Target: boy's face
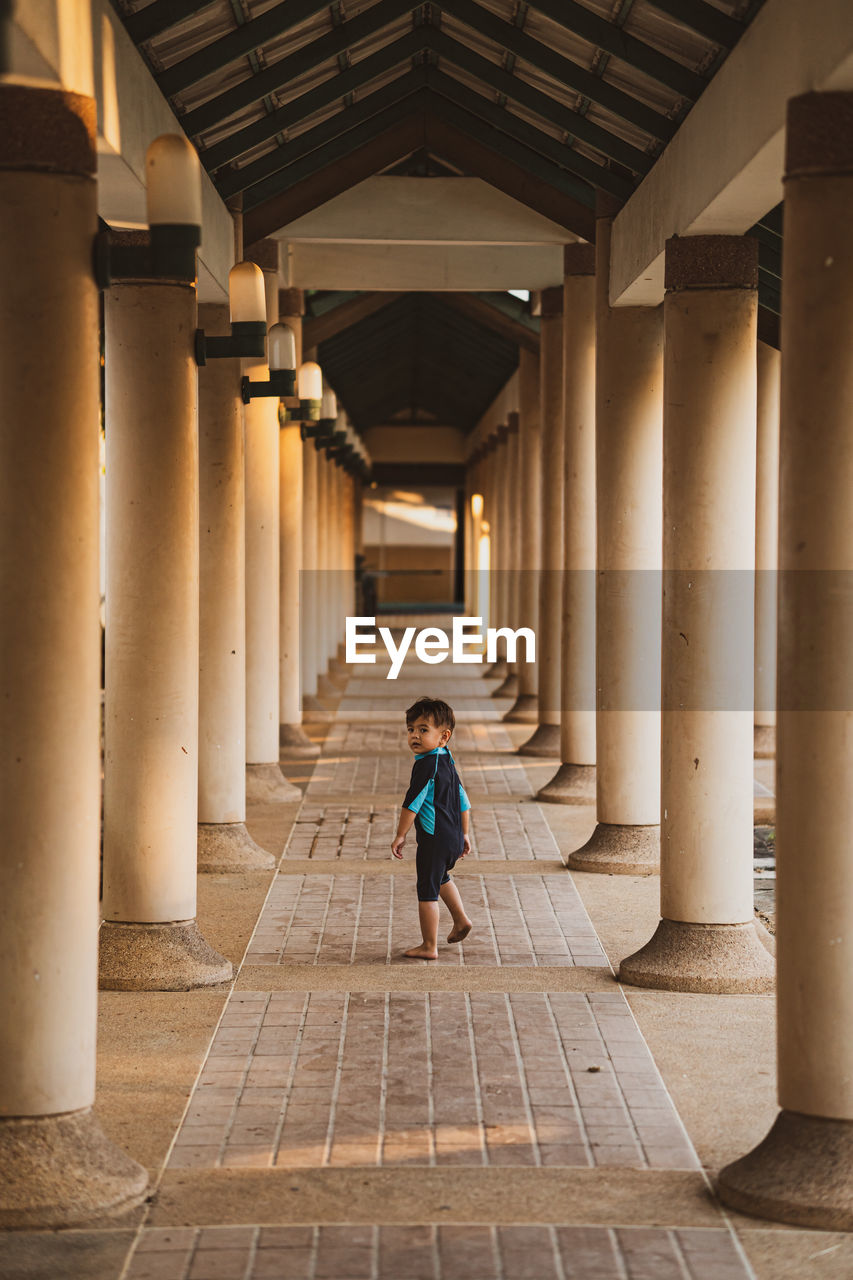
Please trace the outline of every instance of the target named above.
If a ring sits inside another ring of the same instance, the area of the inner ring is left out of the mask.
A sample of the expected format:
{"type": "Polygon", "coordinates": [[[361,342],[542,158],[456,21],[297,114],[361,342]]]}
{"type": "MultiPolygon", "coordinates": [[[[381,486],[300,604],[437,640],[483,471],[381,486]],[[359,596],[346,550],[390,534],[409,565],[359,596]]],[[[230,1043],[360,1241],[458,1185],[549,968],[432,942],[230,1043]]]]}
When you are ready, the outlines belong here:
{"type": "Polygon", "coordinates": [[[451,735],[451,730],[447,727],[438,728],[431,719],[423,716],[413,722],[407,724],[408,745],[415,754],[423,754],[446,744],[451,735]]]}

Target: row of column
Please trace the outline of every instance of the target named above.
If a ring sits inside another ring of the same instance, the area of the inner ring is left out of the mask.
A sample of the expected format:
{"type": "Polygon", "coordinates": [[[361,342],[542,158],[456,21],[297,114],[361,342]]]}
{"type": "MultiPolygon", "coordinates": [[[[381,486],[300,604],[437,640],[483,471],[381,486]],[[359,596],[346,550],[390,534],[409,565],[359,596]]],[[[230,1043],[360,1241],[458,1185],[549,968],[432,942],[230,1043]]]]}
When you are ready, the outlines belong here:
{"type": "MultiPolygon", "coordinates": [[[[245,827],[246,797],[284,802],[302,799],[278,768],[280,736],[290,749],[317,752],[300,728],[300,613],[306,598],[313,604],[307,643],[321,671],[334,656],[352,600],[355,482],[288,423],[282,430],[275,396],[241,403],[241,374],[266,381],[267,363],[224,359],[196,365],[195,334],[199,325],[209,336],[231,332],[227,307],[198,306],[192,278],[115,278],[103,295],[106,457],[106,615],[103,838],[103,924],[99,932],[100,757],[99,692],[99,301],[93,267],[97,222],[95,103],[61,90],[2,85],[4,117],[18,121],[14,137],[0,139],[0,251],[3,255],[3,370],[0,565],[3,696],[0,701],[4,838],[0,854],[0,951],[8,1000],[0,1026],[0,1227],[63,1225],[127,1207],[145,1195],[147,1172],[107,1141],[93,1116],[97,988],[179,991],[228,980],[233,966],[205,940],[196,923],[196,871],[271,870],[276,860],[251,839],[245,827]],[[315,581],[303,582],[304,511],[325,542],[311,563],[315,581]]],[[[269,323],[278,319],[277,262],[263,262],[269,323]]],[[[138,233],[110,233],[126,263],[145,243],[138,233]]]]}
{"type": "Polygon", "coordinates": [[[586,247],[567,250],[561,346],[555,338],[558,291],[543,294],[541,349],[541,578],[537,728],[522,754],[553,754],[559,741],[561,768],[539,797],[576,803],[595,795],[598,822],[591,840],[568,858],[577,870],[640,874],[661,870],[661,919],[652,939],[619,966],[620,981],[646,987],[721,994],[772,990],[775,968],[753,913],[753,754],[777,756],[777,915],[780,1114],[765,1142],[720,1173],[719,1195],[737,1209],[808,1226],[853,1227],[853,1085],[853,1013],[849,977],[853,963],[853,869],[845,847],[853,811],[848,782],[853,759],[848,673],[853,636],[853,519],[850,506],[853,410],[848,343],[853,314],[853,254],[848,233],[853,209],[853,94],[808,94],[789,103],[781,353],[757,342],[758,243],[749,237],[693,236],[666,242],[666,296],[662,309],[609,308],[608,287],[612,209],[600,208],[594,264],[586,247]]]}

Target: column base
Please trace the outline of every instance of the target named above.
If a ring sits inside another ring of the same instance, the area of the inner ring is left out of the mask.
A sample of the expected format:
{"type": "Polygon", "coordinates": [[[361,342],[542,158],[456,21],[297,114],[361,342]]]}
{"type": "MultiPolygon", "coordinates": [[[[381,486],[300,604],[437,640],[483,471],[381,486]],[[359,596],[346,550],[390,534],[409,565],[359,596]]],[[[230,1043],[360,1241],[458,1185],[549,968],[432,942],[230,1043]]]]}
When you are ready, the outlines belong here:
{"type": "Polygon", "coordinates": [[[776,757],[776,726],[754,725],[754,758],[769,759],[776,757]]]}
{"type": "Polygon", "coordinates": [[[338,656],[330,658],[328,665],[328,675],[333,678],[337,677],[346,682],[351,675],[348,665],[345,660],[338,656]]]}
{"type": "Polygon", "coordinates": [[[0,1229],[56,1229],[92,1223],[106,1216],[118,1215],[143,1201],[148,1187],[148,1172],[106,1137],[91,1109],[51,1116],[0,1118],[0,1229]]]}
{"type": "Polygon", "coordinates": [[[555,775],[537,794],[537,800],[553,803],[568,804],[583,804],[596,803],[596,769],[594,765],[582,765],[563,763],[555,775]]]}
{"type": "Polygon", "coordinates": [[[248,764],[246,768],[246,798],[248,803],[298,803],[303,799],[300,789],[286,780],[277,762],[267,764],[248,764]]]}
{"type": "Polygon", "coordinates": [[[334,718],[332,709],[314,695],[303,695],[302,720],[307,723],[328,723],[334,718]]]}
{"type": "Polygon", "coordinates": [[[280,724],[279,729],[279,745],[289,755],[301,757],[316,757],[320,755],[321,749],[319,745],[311,741],[299,724],[280,724]]]}
{"type": "Polygon", "coordinates": [[[538,724],[538,698],[534,695],[520,694],[513,705],[502,718],[505,722],[538,724]]]}
{"type": "Polygon", "coordinates": [[[105,990],[179,991],[215,985],[232,980],[233,972],[231,963],[211,948],[200,932],[195,920],[174,923],[120,923],[108,921],[101,925],[99,945],[99,987],[105,990]]]}
{"type": "Polygon", "coordinates": [[[517,673],[510,672],[502,684],[492,692],[491,698],[516,698],[518,693],[519,683],[519,677],[517,673]]]}
{"type": "Polygon", "coordinates": [[[561,731],[559,725],[540,724],[530,738],[517,748],[517,754],[524,756],[559,758],[560,754],[561,731]]]}
{"type": "Polygon", "coordinates": [[[318,678],[318,693],[320,697],[336,701],[340,698],[346,679],[334,674],[322,674],[318,678]]]}
{"type": "Polygon", "coordinates": [[[782,1110],[767,1135],[754,1150],[721,1170],[717,1182],[717,1193],[722,1202],[742,1213],[802,1227],[838,1231],[853,1231],[853,1121],[818,1117],[782,1110]]]}
{"type": "Polygon", "coordinates": [[[660,825],[639,825],[598,823],[589,840],[580,848],[569,855],[567,866],[572,870],[610,874],[650,875],[659,873],[660,851],[660,825]]]}
{"type": "Polygon", "coordinates": [[[509,673],[509,664],[505,658],[501,658],[492,663],[483,673],[484,678],[491,679],[496,678],[502,680],[506,678],[509,673]]]}
{"type": "Polygon", "coordinates": [[[753,923],[733,924],[705,924],[661,919],[655,934],[643,948],[621,962],[618,973],[619,982],[646,988],[712,994],[753,994],[773,991],[775,983],[775,965],[772,957],[761,943],[753,923]]]}
{"type": "Polygon", "coordinates": [[[276,858],[257,844],[250,835],[244,823],[227,823],[215,824],[199,823],[198,828],[198,841],[197,870],[201,873],[239,873],[251,871],[270,871],[276,867],[276,858]]]}

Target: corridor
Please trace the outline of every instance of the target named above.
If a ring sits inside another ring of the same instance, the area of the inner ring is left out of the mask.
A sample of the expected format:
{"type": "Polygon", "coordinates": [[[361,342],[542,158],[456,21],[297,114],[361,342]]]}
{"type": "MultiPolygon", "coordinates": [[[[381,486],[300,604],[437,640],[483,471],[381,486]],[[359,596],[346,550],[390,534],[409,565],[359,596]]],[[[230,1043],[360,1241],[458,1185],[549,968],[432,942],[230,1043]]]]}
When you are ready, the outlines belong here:
{"type": "Polygon", "coordinates": [[[720,1280],[850,1276],[853,1254],[850,1236],[793,1229],[727,1214],[711,1196],[712,1174],[765,1130],[774,1113],[773,996],[709,996],[618,988],[611,965],[647,935],[658,914],[658,878],[568,873],[563,863],[594,826],[594,806],[538,805],[532,797],[555,763],[512,755],[527,726],[501,722],[505,701],[490,697],[497,681],[449,667],[425,676],[412,665],[388,682],[381,653],[375,667],[352,668],[316,760],[282,758],[284,772],[306,792],[302,804],[250,806],[248,824],[254,837],[282,853],[278,872],[200,877],[200,922],[210,940],[240,969],[232,986],[182,993],[102,992],[97,1111],[108,1134],[151,1171],[150,1203],[98,1229],[0,1236],[0,1273],[11,1278],[72,1275],[90,1280],[478,1280],[720,1280]],[[458,719],[452,749],[472,803],[473,854],[458,868],[458,884],[476,927],[462,947],[441,945],[438,963],[405,960],[400,953],[418,939],[412,839],[400,864],[388,852],[410,767],[402,711],[426,688],[449,699],[458,719]]]}

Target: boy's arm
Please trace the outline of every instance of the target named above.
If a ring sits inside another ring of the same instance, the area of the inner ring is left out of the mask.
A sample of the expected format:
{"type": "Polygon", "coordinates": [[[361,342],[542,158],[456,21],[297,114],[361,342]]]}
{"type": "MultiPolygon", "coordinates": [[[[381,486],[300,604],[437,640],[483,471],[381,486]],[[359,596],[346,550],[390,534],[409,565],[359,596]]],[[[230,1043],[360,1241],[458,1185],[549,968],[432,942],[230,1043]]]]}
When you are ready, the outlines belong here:
{"type": "Polygon", "coordinates": [[[415,813],[404,807],[401,811],[396,834],[391,846],[392,854],[395,858],[402,859],[403,855],[402,851],[406,836],[414,823],[415,813]]]}
{"type": "Polygon", "coordinates": [[[471,842],[469,836],[469,825],[470,805],[469,808],[462,811],[461,818],[461,823],[463,835],[463,848],[460,856],[465,857],[471,850],[471,842]]]}

